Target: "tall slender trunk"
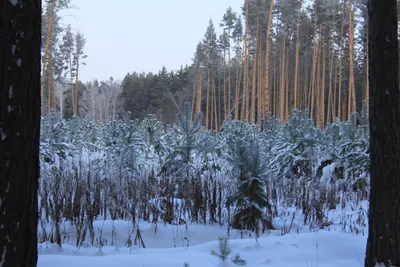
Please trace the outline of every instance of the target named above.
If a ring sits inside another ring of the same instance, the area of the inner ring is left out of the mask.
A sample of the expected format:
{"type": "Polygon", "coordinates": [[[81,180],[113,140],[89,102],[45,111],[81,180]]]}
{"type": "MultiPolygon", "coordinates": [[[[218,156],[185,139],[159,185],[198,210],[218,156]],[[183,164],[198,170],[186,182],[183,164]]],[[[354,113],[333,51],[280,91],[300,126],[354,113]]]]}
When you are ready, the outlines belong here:
{"type": "Polygon", "coordinates": [[[274,5],[274,0],[270,0],[270,7],[269,11],[267,28],[266,35],[266,43],[265,60],[264,81],[264,116],[267,120],[268,113],[270,108],[269,105],[270,100],[269,93],[269,87],[268,89],[269,83],[269,47],[270,41],[269,43],[271,29],[272,19],[272,13],[274,5]]]}
{"type": "Polygon", "coordinates": [[[228,97],[227,99],[226,84],[226,51],[224,47],[224,63],[223,80],[223,105],[224,117],[228,116],[227,115],[227,103],[228,97]]]}
{"type": "Polygon", "coordinates": [[[76,77],[75,83],[74,98],[75,98],[74,102],[75,104],[74,115],[77,116],[78,114],[78,87],[79,77],[78,79],[79,71],[79,56],[78,54],[75,70],[76,68],[76,74],[75,79],[76,77]]]}
{"type": "Polygon", "coordinates": [[[365,95],[366,107],[367,107],[365,111],[366,112],[366,116],[368,119],[369,115],[369,111],[368,106],[369,108],[369,81],[368,77],[369,69],[369,58],[368,45],[368,41],[367,39],[366,54],[366,60],[365,65],[366,63],[365,80],[365,95]]]}
{"type": "Polygon", "coordinates": [[[192,100],[191,111],[192,117],[194,120],[195,116],[194,112],[195,108],[195,96],[197,92],[196,89],[196,77],[194,80],[193,91],[192,100]]]}
{"type": "MultiPolygon", "coordinates": [[[[337,64],[334,64],[334,75],[333,92],[332,110],[332,122],[336,122],[337,114],[337,98],[338,100],[337,94],[337,90],[338,68],[337,64]]],[[[334,62],[334,57],[333,60],[334,62]]]]}
{"type": "Polygon", "coordinates": [[[300,29],[300,13],[298,17],[297,33],[296,42],[295,61],[295,72],[294,76],[293,93],[293,109],[297,109],[298,97],[297,91],[298,89],[298,77],[299,59],[299,51],[300,41],[299,37],[300,29]]]}
{"type": "Polygon", "coordinates": [[[322,58],[322,51],[321,47],[322,45],[322,41],[321,38],[318,42],[317,54],[316,67],[316,79],[314,87],[315,97],[315,119],[316,125],[320,126],[320,105],[321,85],[321,80],[322,74],[321,76],[322,66],[322,62],[321,64],[322,58]]]}
{"type": "Polygon", "coordinates": [[[309,51],[306,49],[305,63],[304,65],[303,78],[304,76],[303,85],[303,98],[302,103],[303,101],[303,108],[304,110],[309,109],[309,88],[309,82],[308,77],[309,79],[308,66],[308,55],[307,51],[309,51]]]}
{"type": "Polygon", "coordinates": [[[49,56],[49,60],[48,65],[49,63],[48,76],[48,90],[47,88],[48,94],[48,101],[47,106],[48,110],[46,111],[50,112],[51,110],[51,106],[52,92],[51,87],[52,89],[52,79],[53,79],[52,75],[53,71],[53,68],[52,63],[53,65],[53,60],[52,53],[50,53],[49,56]]]}
{"type": "Polygon", "coordinates": [[[277,86],[278,86],[277,79],[277,50],[274,57],[274,82],[273,86],[274,92],[274,98],[273,102],[274,106],[274,110],[273,114],[276,118],[278,115],[278,111],[277,106],[278,108],[278,103],[277,86]]]}
{"type": "Polygon", "coordinates": [[[238,65],[236,67],[236,82],[235,95],[234,118],[235,120],[239,120],[239,93],[240,77],[239,72],[240,64],[238,61],[238,65]]]}
{"type": "Polygon", "coordinates": [[[260,127],[261,125],[261,119],[263,115],[263,105],[264,101],[263,96],[263,64],[262,45],[262,41],[260,37],[261,36],[260,31],[261,31],[261,27],[259,27],[259,34],[258,32],[259,37],[257,40],[258,50],[257,63],[257,70],[258,68],[257,75],[257,120],[260,127]]]}
{"type": "MultiPolygon", "coordinates": [[[[255,123],[256,102],[256,85],[257,65],[257,59],[258,49],[257,44],[253,55],[252,70],[252,83],[251,100],[250,121],[251,123],[255,123]]],[[[256,32],[257,30],[257,35],[256,40],[258,40],[258,28],[259,26],[257,21],[257,27],[256,32]]]]}
{"type": "Polygon", "coordinates": [[[229,38],[228,55],[228,85],[227,102],[227,109],[228,113],[224,116],[228,116],[230,114],[231,110],[231,60],[230,43],[230,29],[229,31],[229,38]]]}
{"type": "Polygon", "coordinates": [[[199,74],[199,80],[197,92],[197,98],[196,109],[196,113],[201,113],[201,107],[202,91],[202,72],[200,69],[199,74]]]}
{"type": "Polygon", "coordinates": [[[70,81],[71,91],[72,105],[73,113],[75,116],[75,93],[73,81],[73,71],[72,58],[72,54],[70,51],[69,58],[69,64],[70,70],[69,68],[70,74],[70,81]]]}
{"type": "Polygon", "coordinates": [[[216,94],[216,90],[215,79],[213,79],[213,91],[214,107],[214,115],[215,131],[219,132],[218,131],[218,112],[217,107],[216,94]]]}
{"type": "Polygon", "coordinates": [[[342,62],[343,52],[344,24],[344,9],[345,5],[343,1],[343,10],[341,26],[340,48],[339,59],[339,67],[338,65],[339,71],[339,76],[338,95],[338,116],[339,120],[343,120],[343,115],[341,101],[342,103],[342,62]]]}
{"type": "Polygon", "coordinates": [[[280,76],[281,74],[280,91],[280,102],[279,111],[280,109],[279,117],[282,123],[283,123],[285,119],[284,120],[285,113],[284,115],[285,109],[285,65],[286,59],[285,61],[286,52],[286,48],[285,50],[286,44],[286,31],[287,25],[285,21],[283,21],[284,25],[283,38],[282,52],[281,61],[281,71],[280,76]]]}
{"type": "Polygon", "coordinates": [[[355,94],[354,73],[354,35],[353,14],[353,3],[352,5],[353,0],[349,0],[349,81],[348,102],[348,120],[350,120],[351,116],[352,113],[356,112],[356,99],[355,94]]]}
{"type": "Polygon", "coordinates": [[[210,84],[210,71],[208,68],[208,72],[207,76],[208,76],[207,80],[207,84],[206,99],[206,115],[205,126],[207,130],[209,127],[209,123],[208,125],[209,119],[209,100],[210,84]]]}
{"type": "MultiPolygon", "coordinates": [[[[41,97],[43,103],[44,101],[44,90],[45,80],[47,61],[49,57],[52,41],[53,21],[53,17],[55,8],[55,4],[56,0],[52,0],[51,5],[49,19],[46,37],[45,52],[42,62],[42,68],[41,89],[41,97]]],[[[42,108],[44,108],[43,105],[42,108]]]]}
{"type": "Polygon", "coordinates": [[[328,99],[327,118],[327,122],[333,122],[332,114],[332,106],[334,106],[334,104],[332,102],[333,97],[332,91],[333,67],[334,67],[333,62],[334,54],[335,54],[333,49],[332,48],[332,53],[330,57],[329,58],[329,82],[328,95],[328,99]]]}
{"type": "Polygon", "coordinates": [[[243,114],[242,119],[246,121],[248,120],[249,116],[249,72],[249,47],[248,42],[249,20],[249,0],[246,0],[246,19],[244,39],[244,83],[242,111],[243,114]]]}
{"type": "Polygon", "coordinates": [[[290,106],[289,99],[289,62],[289,51],[287,51],[285,66],[285,122],[287,121],[289,114],[289,104],[290,106]]]}
{"type": "MultiPolygon", "coordinates": [[[[324,40],[324,43],[322,51],[322,75],[321,79],[322,79],[321,85],[320,106],[320,114],[319,112],[320,118],[320,128],[322,129],[324,128],[325,120],[325,85],[326,65],[326,43],[324,40]]],[[[325,38],[322,39],[325,40],[325,38]]],[[[325,32],[324,35],[325,37],[325,32]]]]}
{"type": "Polygon", "coordinates": [[[313,39],[314,46],[313,63],[312,67],[311,80],[311,101],[310,116],[313,120],[314,109],[315,89],[315,73],[316,69],[318,52],[317,35],[317,4],[318,4],[317,0],[315,0],[314,22],[314,41],[313,39]]]}

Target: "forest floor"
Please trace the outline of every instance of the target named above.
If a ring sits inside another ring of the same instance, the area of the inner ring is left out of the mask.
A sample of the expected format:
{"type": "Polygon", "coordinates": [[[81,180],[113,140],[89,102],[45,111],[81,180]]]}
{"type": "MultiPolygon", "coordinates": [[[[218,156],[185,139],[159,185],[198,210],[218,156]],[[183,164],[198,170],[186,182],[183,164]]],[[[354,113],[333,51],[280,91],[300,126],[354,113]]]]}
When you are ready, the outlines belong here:
{"type": "MultiPolygon", "coordinates": [[[[231,263],[221,263],[219,259],[211,254],[212,250],[218,251],[218,237],[227,235],[227,226],[193,224],[176,226],[160,224],[154,225],[142,222],[139,226],[140,233],[146,248],[134,244],[127,246],[128,237],[132,236],[132,244],[137,232],[130,221],[95,221],[95,246],[88,245],[88,239],[79,249],[74,245],[76,237],[73,226],[68,223],[64,225],[62,230],[66,238],[62,247],[47,243],[39,244],[39,254],[38,267],[92,266],[96,267],[111,266],[126,267],[124,266],[153,267],[161,266],[170,267],[182,267],[186,261],[192,267],[208,267],[236,266],[231,263]],[[98,244],[101,239],[104,245],[100,248],[98,244]]],[[[361,216],[353,216],[358,212],[354,210],[354,214],[332,211],[331,218],[333,223],[323,230],[314,229],[308,225],[302,225],[303,218],[297,215],[292,222],[289,211],[287,218],[276,218],[273,223],[274,227],[281,230],[267,231],[257,241],[253,233],[242,233],[236,230],[231,230],[229,234],[229,245],[233,251],[231,257],[238,253],[247,262],[246,266],[262,266],[289,267],[293,266],[316,267],[329,267],[334,266],[349,267],[364,266],[364,259],[367,236],[367,228],[363,227],[356,229],[351,226],[354,220],[359,220],[361,216]],[[290,232],[283,234],[283,229],[288,229],[291,224],[290,232]]]]}

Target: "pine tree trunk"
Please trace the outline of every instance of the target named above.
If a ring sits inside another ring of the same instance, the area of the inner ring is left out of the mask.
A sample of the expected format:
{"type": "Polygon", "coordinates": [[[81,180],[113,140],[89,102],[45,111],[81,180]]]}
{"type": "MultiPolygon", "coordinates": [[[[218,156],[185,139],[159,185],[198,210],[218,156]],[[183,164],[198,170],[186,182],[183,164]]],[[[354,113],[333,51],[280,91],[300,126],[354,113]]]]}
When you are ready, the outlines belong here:
{"type": "MultiPolygon", "coordinates": [[[[256,85],[257,65],[257,58],[258,48],[256,45],[256,49],[253,55],[252,70],[252,83],[251,100],[250,121],[251,123],[255,123],[256,102],[256,85]]],[[[258,36],[258,21],[257,23],[257,38],[258,36]]]]}
{"type": "Polygon", "coordinates": [[[274,111],[273,113],[275,117],[278,115],[278,108],[277,110],[278,104],[278,95],[277,89],[278,85],[277,80],[277,52],[275,53],[274,62],[274,82],[273,86],[274,90],[274,97],[273,101],[274,111]]]}
{"type": "MultiPolygon", "coordinates": [[[[194,114],[195,108],[195,97],[197,93],[196,88],[196,78],[194,79],[193,92],[192,98],[191,111],[192,119],[196,118],[195,117],[195,112],[194,114]]],[[[93,97],[92,100],[92,107],[94,102],[93,101],[93,97]]],[[[93,113],[93,122],[94,120],[94,111],[93,113]]],[[[91,95],[93,95],[93,92],[92,92],[91,91],[91,95]]],[[[92,90],[93,91],[93,88],[92,90]]]]}
{"type": "MultiPolygon", "coordinates": [[[[365,80],[365,93],[366,109],[366,113],[367,119],[369,116],[369,108],[368,110],[369,104],[369,77],[368,79],[369,73],[369,67],[368,44],[367,45],[366,59],[366,63],[365,80]]],[[[368,43],[368,41],[366,42],[368,43]]]]}
{"type": "Polygon", "coordinates": [[[326,43],[323,44],[322,55],[322,69],[321,86],[320,91],[321,89],[320,98],[320,110],[319,114],[320,118],[320,128],[322,129],[324,128],[325,120],[325,85],[326,65],[326,43]]]}
{"type": "Polygon", "coordinates": [[[333,95],[332,92],[332,88],[333,70],[333,66],[334,68],[333,61],[334,55],[334,51],[332,48],[332,54],[329,58],[329,81],[328,96],[328,100],[327,117],[327,121],[328,123],[333,122],[332,113],[332,106],[335,106],[333,105],[332,104],[333,95]]]}
{"type": "Polygon", "coordinates": [[[215,131],[218,132],[218,113],[216,97],[216,88],[215,81],[213,78],[213,98],[214,102],[213,100],[214,106],[214,119],[215,127],[215,131]]]}
{"type": "Polygon", "coordinates": [[[369,25],[368,33],[369,45],[368,49],[369,53],[370,108],[370,148],[371,170],[371,188],[369,214],[369,235],[367,243],[365,267],[384,266],[400,266],[400,156],[400,104],[398,46],[397,4],[395,0],[384,1],[380,0],[370,0],[368,5],[369,25]]]}
{"type": "Polygon", "coordinates": [[[342,67],[343,47],[343,41],[344,35],[343,37],[344,31],[344,2],[343,4],[343,10],[341,26],[340,48],[339,59],[339,67],[338,65],[339,71],[339,76],[338,95],[338,113],[337,117],[341,120],[343,119],[342,116],[343,116],[342,107],[341,103],[342,103],[342,67]]]}
{"type": "Polygon", "coordinates": [[[285,66],[285,87],[284,92],[285,90],[285,123],[288,119],[289,113],[289,51],[287,51],[285,66]]]}
{"type": "Polygon", "coordinates": [[[223,80],[223,105],[224,117],[228,116],[227,115],[227,99],[226,94],[227,96],[226,87],[226,51],[224,47],[224,63],[223,80]]]}
{"type": "Polygon", "coordinates": [[[317,0],[315,0],[314,20],[314,42],[313,40],[314,48],[313,59],[311,77],[311,98],[310,116],[313,120],[314,109],[315,87],[315,74],[317,62],[318,45],[317,44],[317,0]]]}
{"type": "Polygon", "coordinates": [[[206,113],[205,124],[205,128],[208,129],[209,127],[209,123],[208,125],[209,119],[209,99],[210,83],[210,71],[208,68],[208,74],[207,83],[206,100],[206,113]]]}
{"type": "Polygon", "coordinates": [[[202,90],[202,74],[201,69],[199,75],[199,80],[197,92],[197,98],[196,109],[196,113],[201,113],[201,106],[202,90]]]}
{"type": "Polygon", "coordinates": [[[72,54],[70,51],[69,57],[69,61],[70,81],[71,91],[72,109],[74,116],[75,114],[75,93],[73,81],[73,71],[72,58],[72,54]]]}
{"type": "MultiPolygon", "coordinates": [[[[52,38],[53,22],[53,18],[55,7],[55,1],[57,0],[52,0],[50,12],[48,25],[46,39],[45,49],[45,53],[42,62],[42,67],[41,88],[41,98],[44,103],[44,88],[46,71],[47,61],[51,52],[49,51],[51,50],[52,38]]],[[[50,74],[50,70],[48,75],[53,75],[51,74],[53,73],[50,74]]],[[[44,106],[41,107],[44,108],[44,106]]]]}
{"type": "Polygon", "coordinates": [[[241,65],[239,62],[239,67],[236,68],[236,84],[235,101],[235,120],[239,120],[239,107],[240,89],[240,83],[242,75],[242,70],[241,65]]]}
{"type": "MultiPolygon", "coordinates": [[[[228,116],[231,112],[231,59],[230,46],[229,44],[228,51],[228,85],[227,102],[227,114],[224,116],[228,116]]],[[[230,30],[229,32],[229,39],[230,37],[230,30]]],[[[230,43],[230,38],[229,41],[230,43]]]]}
{"type": "Polygon", "coordinates": [[[75,107],[74,105],[74,111],[73,111],[75,116],[79,115],[78,114],[78,87],[79,77],[78,79],[79,71],[79,55],[77,55],[77,60],[75,69],[76,69],[75,83],[74,98],[75,107]]]}
{"type": "Polygon", "coordinates": [[[300,13],[298,17],[297,34],[296,42],[295,59],[295,72],[294,76],[293,93],[293,109],[297,109],[298,97],[298,92],[297,94],[298,86],[298,80],[299,56],[299,50],[300,42],[299,38],[300,28],[300,13]]]}
{"type": "MultiPolygon", "coordinates": [[[[258,61],[257,70],[258,68],[257,75],[258,79],[257,80],[257,119],[259,126],[260,128],[262,120],[261,119],[263,115],[263,105],[264,101],[263,92],[263,65],[262,42],[261,38],[257,39],[258,50],[257,63],[258,61]]],[[[261,36],[260,31],[261,33],[261,27],[259,27],[259,34],[257,35],[261,36]]]]}
{"type": "Polygon", "coordinates": [[[249,50],[248,40],[249,22],[249,0],[246,0],[246,19],[244,39],[244,83],[242,111],[242,120],[243,120],[247,121],[249,117],[249,89],[248,91],[249,85],[249,50]]]}
{"type": "Polygon", "coordinates": [[[281,75],[280,87],[280,91],[279,102],[280,100],[279,109],[280,110],[279,117],[282,124],[285,120],[285,113],[284,115],[285,109],[285,67],[286,59],[285,61],[286,52],[286,48],[285,50],[286,44],[286,24],[284,21],[283,43],[282,48],[281,67],[281,71],[280,75],[281,75]]]}
{"type": "Polygon", "coordinates": [[[41,81],[41,0],[18,0],[14,1],[0,1],[0,139],[0,200],[0,265],[4,267],[27,266],[37,266],[37,241],[38,205],[37,197],[39,173],[39,145],[40,123],[41,81]]]}
{"type": "Polygon", "coordinates": [[[322,42],[320,39],[318,42],[317,52],[316,67],[316,75],[314,88],[315,96],[315,119],[316,125],[320,126],[320,103],[321,77],[322,65],[320,61],[321,61],[322,57],[322,51],[320,48],[322,42]]]}
{"type": "Polygon", "coordinates": [[[269,101],[270,96],[269,91],[268,85],[269,87],[269,42],[271,29],[272,19],[272,13],[274,5],[274,0],[270,0],[270,8],[268,18],[268,22],[266,34],[266,47],[265,58],[265,62],[264,89],[264,116],[267,120],[268,113],[270,108],[269,105],[269,101]]]}
{"type": "MultiPolygon", "coordinates": [[[[337,93],[337,77],[338,67],[335,63],[334,72],[334,76],[333,93],[332,110],[332,122],[336,122],[337,114],[337,98],[338,100],[337,93]]],[[[334,57],[333,60],[334,62],[334,57]]]]}
{"type": "Polygon", "coordinates": [[[48,74],[48,87],[47,85],[48,97],[47,105],[48,110],[46,111],[50,112],[51,108],[51,99],[52,93],[51,89],[52,79],[52,69],[53,71],[52,65],[53,61],[52,54],[51,52],[49,55],[49,60],[48,65],[49,63],[48,74]]]}
{"type": "Polygon", "coordinates": [[[355,86],[354,83],[354,42],[353,15],[352,0],[349,0],[349,81],[348,102],[348,120],[350,120],[351,116],[352,113],[356,112],[355,86]]]}
{"type": "MultiPolygon", "coordinates": [[[[305,59],[304,70],[303,77],[304,75],[303,86],[303,101],[302,99],[303,104],[303,108],[304,110],[309,109],[309,82],[308,77],[309,79],[308,64],[308,57],[306,56],[305,59]]],[[[306,51],[306,55],[309,54],[306,51]]]]}

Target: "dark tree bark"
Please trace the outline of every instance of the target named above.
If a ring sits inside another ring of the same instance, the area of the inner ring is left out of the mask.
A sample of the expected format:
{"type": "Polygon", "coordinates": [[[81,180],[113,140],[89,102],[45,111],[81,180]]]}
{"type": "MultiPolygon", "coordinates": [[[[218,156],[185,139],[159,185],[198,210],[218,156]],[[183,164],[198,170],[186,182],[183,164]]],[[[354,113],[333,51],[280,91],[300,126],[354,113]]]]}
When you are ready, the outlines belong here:
{"type": "Polygon", "coordinates": [[[41,0],[0,0],[0,7],[0,266],[4,267],[29,266],[37,266],[37,232],[38,204],[37,195],[39,171],[39,145],[40,123],[40,57],[41,35],[41,0]]]}
{"type": "Polygon", "coordinates": [[[396,0],[370,0],[368,5],[369,25],[368,35],[369,43],[368,49],[369,57],[370,105],[370,128],[371,138],[370,142],[371,162],[371,188],[369,218],[369,234],[366,253],[365,267],[375,267],[379,262],[383,266],[400,266],[400,95],[398,69],[397,10],[396,0]]]}

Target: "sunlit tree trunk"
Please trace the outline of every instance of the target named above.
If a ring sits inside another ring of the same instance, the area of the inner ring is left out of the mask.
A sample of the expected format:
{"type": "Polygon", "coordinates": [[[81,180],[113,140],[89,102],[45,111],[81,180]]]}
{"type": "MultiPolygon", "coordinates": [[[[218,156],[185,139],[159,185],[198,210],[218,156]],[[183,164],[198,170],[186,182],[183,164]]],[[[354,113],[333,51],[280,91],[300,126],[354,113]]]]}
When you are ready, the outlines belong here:
{"type": "Polygon", "coordinates": [[[297,94],[298,88],[298,80],[299,60],[299,53],[300,41],[299,37],[300,29],[300,13],[298,17],[297,33],[296,42],[295,61],[295,71],[294,75],[293,92],[293,109],[298,109],[298,104],[297,106],[298,100],[298,92],[297,94]]]}
{"type": "Polygon", "coordinates": [[[286,29],[287,25],[285,21],[284,20],[283,42],[282,46],[281,65],[281,71],[280,76],[281,74],[280,87],[280,91],[279,102],[280,100],[279,108],[280,112],[279,113],[279,117],[282,123],[283,121],[284,123],[285,111],[285,65],[286,59],[285,61],[286,51],[286,29]]]}
{"type": "Polygon", "coordinates": [[[264,81],[264,116],[267,120],[268,113],[270,108],[269,104],[270,100],[269,80],[269,62],[270,36],[272,20],[272,13],[274,5],[274,0],[270,0],[270,7],[269,11],[267,28],[266,35],[266,43],[265,60],[264,81]]]}
{"type": "Polygon", "coordinates": [[[339,75],[338,94],[338,116],[339,120],[343,120],[342,115],[343,117],[342,106],[342,67],[343,47],[343,41],[344,35],[343,37],[344,31],[344,3],[343,6],[343,10],[341,26],[340,46],[339,59],[339,67],[338,65],[339,71],[339,75]]]}
{"type": "MultiPolygon", "coordinates": [[[[44,101],[44,93],[45,77],[46,73],[47,61],[51,52],[52,41],[53,21],[53,17],[55,8],[55,4],[56,0],[51,0],[51,5],[49,19],[47,30],[45,48],[44,56],[42,62],[42,67],[41,88],[41,97],[43,103],[44,101]]],[[[49,75],[53,75],[51,74],[49,72],[49,75]]],[[[44,108],[43,105],[42,108],[44,108]]]]}
{"type": "Polygon", "coordinates": [[[351,116],[352,113],[356,112],[356,99],[355,94],[354,73],[354,35],[353,14],[353,3],[352,5],[353,0],[349,0],[349,81],[348,102],[348,120],[350,120],[351,116]]]}

